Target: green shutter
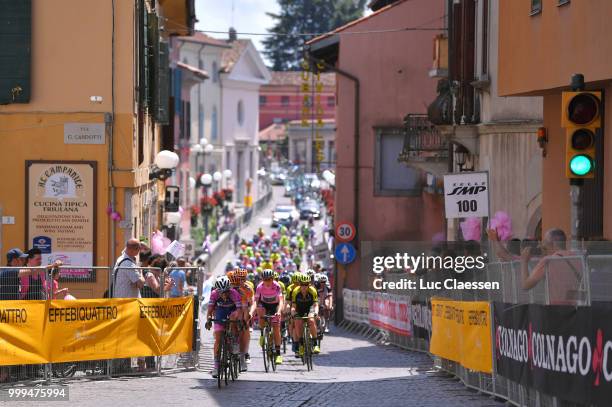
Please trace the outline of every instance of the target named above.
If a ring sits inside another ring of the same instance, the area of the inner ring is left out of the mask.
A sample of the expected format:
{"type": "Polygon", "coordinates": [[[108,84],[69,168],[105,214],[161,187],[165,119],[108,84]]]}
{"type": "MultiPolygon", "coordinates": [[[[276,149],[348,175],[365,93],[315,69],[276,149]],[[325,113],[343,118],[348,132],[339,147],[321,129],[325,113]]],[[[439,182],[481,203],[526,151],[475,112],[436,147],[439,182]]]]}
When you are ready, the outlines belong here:
{"type": "Polygon", "coordinates": [[[155,70],[157,80],[155,89],[154,118],[160,124],[169,124],[169,94],[170,80],[169,57],[169,46],[167,42],[160,42],[157,57],[157,65],[155,70]]]}
{"type": "Polygon", "coordinates": [[[31,86],[30,81],[31,53],[31,0],[0,0],[0,104],[19,103],[28,103],[30,99],[31,86]]]}
{"type": "Polygon", "coordinates": [[[152,108],[154,104],[155,77],[156,77],[155,73],[156,57],[159,40],[159,27],[158,16],[154,13],[147,13],[147,32],[145,50],[146,87],[147,85],[146,93],[147,107],[152,108]]]}

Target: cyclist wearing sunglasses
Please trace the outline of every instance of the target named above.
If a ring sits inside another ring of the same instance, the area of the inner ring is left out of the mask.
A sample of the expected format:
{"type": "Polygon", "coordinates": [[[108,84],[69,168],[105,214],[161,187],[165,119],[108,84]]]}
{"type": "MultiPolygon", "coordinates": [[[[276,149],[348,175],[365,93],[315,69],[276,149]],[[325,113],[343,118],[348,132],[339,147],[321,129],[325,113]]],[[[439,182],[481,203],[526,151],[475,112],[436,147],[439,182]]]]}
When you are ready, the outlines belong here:
{"type": "Polygon", "coordinates": [[[294,338],[298,338],[300,342],[298,356],[302,355],[304,351],[302,332],[304,320],[299,318],[308,317],[308,322],[310,334],[314,345],[313,350],[314,355],[320,353],[320,346],[317,341],[317,331],[315,321],[319,311],[318,298],[317,290],[311,286],[311,278],[306,274],[299,274],[299,286],[293,289],[291,300],[292,304],[291,311],[293,315],[298,317],[294,322],[294,338]]]}
{"type": "Polygon", "coordinates": [[[283,360],[280,351],[281,342],[280,321],[280,315],[284,305],[284,296],[280,285],[274,279],[274,271],[270,269],[265,269],[262,273],[262,277],[263,281],[258,285],[255,294],[255,300],[258,306],[257,310],[260,319],[259,324],[261,329],[260,344],[262,347],[264,341],[263,332],[266,322],[264,315],[270,315],[274,317],[271,319],[274,339],[276,358],[276,364],[282,364],[283,360]]]}

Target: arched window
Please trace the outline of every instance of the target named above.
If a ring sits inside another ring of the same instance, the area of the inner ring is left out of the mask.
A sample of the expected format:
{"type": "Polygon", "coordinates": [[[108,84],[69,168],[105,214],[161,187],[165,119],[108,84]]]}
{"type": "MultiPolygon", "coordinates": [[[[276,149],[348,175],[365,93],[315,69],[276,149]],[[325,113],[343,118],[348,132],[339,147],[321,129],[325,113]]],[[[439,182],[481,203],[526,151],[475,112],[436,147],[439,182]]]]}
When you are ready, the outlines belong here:
{"type": "Polygon", "coordinates": [[[212,79],[213,83],[215,83],[217,82],[219,77],[218,66],[216,61],[213,61],[212,64],[212,79]]]}

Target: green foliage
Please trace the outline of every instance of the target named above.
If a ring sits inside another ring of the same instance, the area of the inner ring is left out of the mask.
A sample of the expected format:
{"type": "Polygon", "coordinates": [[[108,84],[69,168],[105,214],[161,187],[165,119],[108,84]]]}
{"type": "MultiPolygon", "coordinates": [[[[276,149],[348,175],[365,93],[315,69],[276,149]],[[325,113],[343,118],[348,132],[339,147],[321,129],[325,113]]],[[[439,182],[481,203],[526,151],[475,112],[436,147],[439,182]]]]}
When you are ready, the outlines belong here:
{"type": "MultiPolygon", "coordinates": [[[[268,31],[275,34],[287,34],[308,33],[317,34],[329,32],[349,22],[362,17],[367,0],[278,0],[281,10],[279,14],[267,13],[276,23],[268,31]]],[[[276,71],[300,70],[300,64],[303,58],[303,47],[305,42],[313,38],[312,36],[283,35],[275,35],[266,38],[263,42],[265,48],[264,53],[272,63],[272,69],[276,71]]]]}

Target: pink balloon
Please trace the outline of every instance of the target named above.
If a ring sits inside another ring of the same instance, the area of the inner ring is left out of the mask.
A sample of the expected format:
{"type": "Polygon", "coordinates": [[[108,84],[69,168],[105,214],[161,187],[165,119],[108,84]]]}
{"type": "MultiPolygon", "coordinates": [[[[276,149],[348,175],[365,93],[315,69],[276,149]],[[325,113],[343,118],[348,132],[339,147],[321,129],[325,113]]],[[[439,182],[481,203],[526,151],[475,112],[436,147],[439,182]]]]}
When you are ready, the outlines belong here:
{"type": "Polygon", "coordinates": [[[471,240],[480,241],[481,239],[481,222],[479,218],[467,218],[465,221],[460,223],[460,226],[462,231],[463,237],[465,241],[471,240]]]}
{"type": "Polygon", "coordinates": [[[160,255],[164,253],[164,247],[163,236],[161,232],[157,231],[152,234],[153,235],[151,239],[151,250],[152,254],[160,254],[160,255]]]}
{"type": "Polygon", "coordinates": [[[64,300],[75,300],[77,299],[73,296],[69,294],[67,294],[64,298],[64,300]]]}
{"type": "Polygon", "coordinates": [[[497,231],[498,236],[500,240],[504,241],[509,240],[512,236],[512,222],[510,217],[507,213],[502,211],[498,211],[491,219],[490,226],[493,229],[497,231]]]}

